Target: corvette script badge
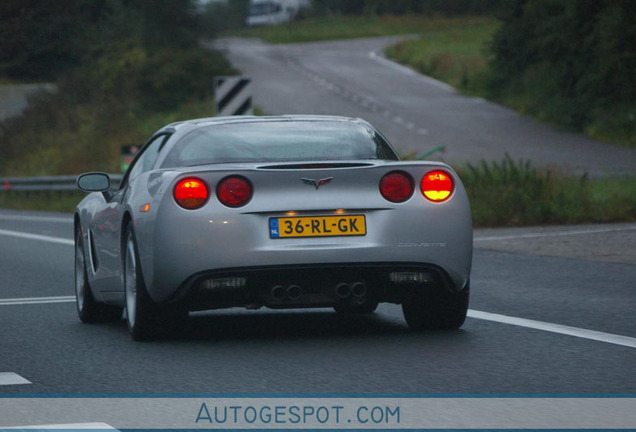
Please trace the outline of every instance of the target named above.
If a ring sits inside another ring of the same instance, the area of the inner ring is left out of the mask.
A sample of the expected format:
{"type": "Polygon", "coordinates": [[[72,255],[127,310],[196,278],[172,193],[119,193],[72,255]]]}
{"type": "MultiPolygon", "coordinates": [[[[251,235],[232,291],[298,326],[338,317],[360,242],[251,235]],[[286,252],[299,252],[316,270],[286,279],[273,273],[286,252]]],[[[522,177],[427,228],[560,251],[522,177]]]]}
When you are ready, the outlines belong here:
{"type": "Polygon", "coordinates": [[[333,178],[334,177],[327,177],[329,178],[319,179],[319,180],[304,178],[300,179],[306,184],[315,186],[316,191],[321,186],[330,182],[333,178]]]}

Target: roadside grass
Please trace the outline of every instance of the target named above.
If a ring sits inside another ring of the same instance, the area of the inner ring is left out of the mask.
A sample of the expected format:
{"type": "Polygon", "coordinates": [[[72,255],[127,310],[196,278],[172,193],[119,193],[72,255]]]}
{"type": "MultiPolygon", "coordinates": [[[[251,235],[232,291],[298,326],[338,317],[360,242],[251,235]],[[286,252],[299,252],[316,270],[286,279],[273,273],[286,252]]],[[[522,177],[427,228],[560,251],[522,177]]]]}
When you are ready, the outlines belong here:
{"type": "MultiPolygon", "coordinates": [[[[636,221],[636,181],[632,178],[612,178],[590,179],[586,176],[572,178],[553,171],[535,168],[528,161],[515,161],[508,157],[498,162],[482,162],[474,165],[470,164],[456,168],[470,198],[474,227],[525,226],[636,221]]],[[[72,212],[85,194],[78,192],[24,192],[0,190],[0,207],[23,210],[42,210],[64,212],[72,212]]]]}
{"type": "MultiPolygon", "coordinates": [[[[540,121],[550,123],[559,128],[574,131],[578,129],[567,125],[567,121],[563,117],[563,113],[568,111],[564,108],[573,102],[567,99],[554,97],[552,92],[547,87],[546,82],[551,82],[551,78],[543,75],[541,78],[537,77],[525,79],[525,91],[511,89],[499,91],[494,95],[487,87],[487,80],[475,93],[482,97],[491,99],[500,104],[511,108],[524,115],[530,116],[540,121]],[[544,103],[547,99],[551,99],[551,103],[544,103]]],[[[607,107],[603,110],[597,110],[592,114],[593,120],[583,128],[582,132],[595,139],[628,147],[636,147],[636,101],[629,103],[617,104],[607,107]]],[[[470,93],[470,89],[465,92],[470,93]]]]}
{"type": "Polygon", "coordinates": [[[496,19],[487,17],[479,18],[463,18],[460,25],[447,26],[432,30],[421,32],[420,38],[405,40],[387,48],[385,53],[389,58],[413,68],[419,72],[445,82],[467,94],[488,96],[489,69],[487,47],[499,25],[496,19]]]}
{"type": "Polygon", "coordinates": [[[494,22],[493,18],[475,17],[458,17],[450,18],[438,16],[408,14],[399,16],[385,15],[351,16],[335,15],[323,17],[313,17],[276,26],[267,26],[241,29],[221,34],[222,37],[229,36],[258,38],[270,43],[293,43],[347,39],[381,36],[426,34],[430,32],[443,32],[470,26],[476,25],[482,22],[494,22]]]}
{"type": "Polygon", "coordinates": [[[584,175],[578,178],[569,177],[552,170],[534,168],[528,161],[514,161],[509,156],[499,162],[482,162],[476,165],[468,164],[457,169],[470,199],[474,225],[480,227],[594,223],[636,221],[636,182],[633,177],[592,179],[584,175]]]}
{"type": "Polygon", "coordinates": [[[7,163],[0,163],[3,176],[34,176],[69,175],[89,171],[119,172],[121,146],[134,144],[140,145],[162,126],[177,121],[214,115],[214,105],[212,100],[185,102],[167,111],[154,112],[142,111],[110,111],[98,105],[79,105],[59,103],[43,103],[32,108],[28,119],[15,119],[26,122],[12,138],[14,148],[23,150],[11,155],[7,163]]]}

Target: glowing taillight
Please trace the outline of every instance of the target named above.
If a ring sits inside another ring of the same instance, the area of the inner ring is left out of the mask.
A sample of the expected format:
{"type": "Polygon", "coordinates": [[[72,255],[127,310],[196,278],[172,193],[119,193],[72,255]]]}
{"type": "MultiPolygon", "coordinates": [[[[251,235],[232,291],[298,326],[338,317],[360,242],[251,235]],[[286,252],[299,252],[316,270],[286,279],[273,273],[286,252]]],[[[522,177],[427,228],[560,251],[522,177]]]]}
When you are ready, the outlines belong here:
{"type": "Polygon", "coordinates": [[[218,185],[216,190],[219,201],[226,206],[234,208],[243,206],[249,202],[252,196],[252,186],[248,179],[241,176],[230,176],[222,180],[218,185]]]}
{"type": "Polygon", "coordinates": [[[429,200],[433,202],[442,202],[448,199],[451,195],[454,188],[454,184],[451,175],[443,171],[433,171],[428,173],[422,178],[421,187],[422,194],[429,200]]]}
{"type": "Polygon", "coordinates": [[[413,186],[414,183],[412,177],[407,173],[400,171],[395,171],[387,174],[381,179],[379,188],[383,197],[390,202],[399,203],[406,201],[412,196],[414,187],[413,186]]]}
{"type": "Polygon", "coordinates": [[[174,198],[178,205],[186,209],[191,210],[197,209],[203,206],[207,202],[209,195],[207,184],[203,180],[196,178],[186,178],[178,182],[174,189],[174,198]]]}

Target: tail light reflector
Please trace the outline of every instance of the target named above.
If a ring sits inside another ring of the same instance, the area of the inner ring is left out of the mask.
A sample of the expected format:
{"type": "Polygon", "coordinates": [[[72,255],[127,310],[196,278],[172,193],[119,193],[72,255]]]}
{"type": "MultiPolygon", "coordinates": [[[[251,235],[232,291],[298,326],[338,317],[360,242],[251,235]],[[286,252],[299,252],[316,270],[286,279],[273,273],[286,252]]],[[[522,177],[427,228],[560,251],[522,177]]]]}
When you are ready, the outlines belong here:
{"type": "Polygon", "coordinates": [[[243,206],[249,202],[252,196],[252,185],[245,177],[239,176],[229,176],[222,180],[218,185],[216,190],[219,201],[226,206],[234,208],[243,206]]]}
{"type": "Polygon", "coordinates": [[[383,197],[390,202],[399,203],[406,201],[413,195],[414,183],[412,177],[407,173],[400,171],[395,171],[387,174],[380,180],[380,191],[383,197]]]}
{"type": "Polygon", "coordinates": [[[448,199],[451,195],[454,189],[454,183],[451,175],[443,171],[436,170],[428,173],[422,178],[421,185],[421,190],[424,197],[433,202],[442,202],[448,199]]]}
{"type": "Polygon", "coordinates": [[[187,179],[180,180],[175,187],[174,192],[174,197],[177,204],[186,209],[191,210],[197,209],[203,206],[207,202],[209,195],[208,186],[203,180],[196,178],[185,178],[187,179]]]}

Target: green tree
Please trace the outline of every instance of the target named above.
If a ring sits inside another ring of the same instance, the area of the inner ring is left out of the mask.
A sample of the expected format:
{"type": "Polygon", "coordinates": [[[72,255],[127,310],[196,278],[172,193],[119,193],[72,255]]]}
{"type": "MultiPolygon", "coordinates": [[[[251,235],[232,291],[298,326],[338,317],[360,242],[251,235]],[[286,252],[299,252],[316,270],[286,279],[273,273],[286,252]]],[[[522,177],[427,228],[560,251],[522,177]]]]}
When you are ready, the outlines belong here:
{"type": "Polygon", "coordinates": [[[109,0],[3,0],[0,4],[0,74],[11,78],[36,80],[53,79],[79,63],[87,47],[93,39],[90,35],[94,27],[100,24],[107,14],[109,0]]]}
{"type": "Polygon", "coordinates": [[[533,113],[579,129],[584,129],[593,124],[600,115],[610,112],[614,115],[617,107],[632,106],[636,96],[636,2],[625,0],[572,0],[565,2],[558,0],[508,0],[501,18],[503,22],[493,41],[493,92],[534,95],[527,108],[533,113]]]}

